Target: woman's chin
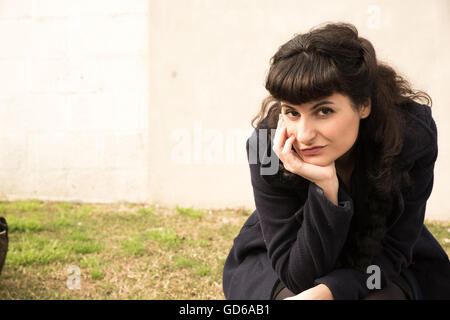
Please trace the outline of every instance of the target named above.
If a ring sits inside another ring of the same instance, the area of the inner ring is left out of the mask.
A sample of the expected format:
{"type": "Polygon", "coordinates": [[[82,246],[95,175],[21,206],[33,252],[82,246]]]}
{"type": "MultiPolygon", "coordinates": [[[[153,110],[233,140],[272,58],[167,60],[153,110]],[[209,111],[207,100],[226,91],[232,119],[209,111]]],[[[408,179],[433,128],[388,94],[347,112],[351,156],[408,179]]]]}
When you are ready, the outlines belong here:
{"type": "Polygon", "coordinates": [[[311,157],[305,156],[307,157],[303,157],[304,162],[314,165],[318,166],[325,167],[331,164],[334,161],[329,161],[329,159],[321,159],[313,157],[311,157]]]}

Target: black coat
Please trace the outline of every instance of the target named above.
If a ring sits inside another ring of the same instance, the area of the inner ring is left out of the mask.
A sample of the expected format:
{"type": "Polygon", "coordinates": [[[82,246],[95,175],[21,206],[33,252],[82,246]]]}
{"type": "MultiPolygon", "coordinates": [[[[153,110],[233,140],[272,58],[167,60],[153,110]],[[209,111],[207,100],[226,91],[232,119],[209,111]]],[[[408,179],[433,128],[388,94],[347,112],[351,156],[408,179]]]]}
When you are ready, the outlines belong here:
{"type": "MultiPolygon", "coordinates": [[[[370,293],[367,282],[372,273],[363,273],[351,268],[335,268],[337,259],[345,242],[354,211],[352,192],[345,190],[341,182],[338,193],[338,207],[329,201],[317,185],[310,183],[306,200],[301,201],[299,196],[291,186],[275,182],[260,174],[261,163],[259,159],[255,165],[249,162],[256,209],[247,220],[236,238],[225,264],[223,272],[223,288],[226,299],[271,299],[275,285],[280,281],[295,294],[321,283],[327,285],[335,299],[362,299],[370,293]]],[[[398,163],[407,169],[416,187],[413,192],[403,193],[399,196],[398,213],[390,225],[382,243],[382,251],[373,259],[373,264],[380,267],[382,288],[401,275],[407,279],[416,299],[450,299],[450,264],[447,254],[424,225],[425,208],[433,186],[434,166],[438,151],[436,126],[429,107],[413,102],[409,107],[408,129],[405,137],[403,149],[398,158],[398,163]]],[[[352,186],[363,173],[357,163],[351,178],[352,186]]],[[[247,154],[257,150],[249,150],[252,146],[247,139],[247,154]]],[[[258,135],[257,128],[252,135],[258,135]]]]}

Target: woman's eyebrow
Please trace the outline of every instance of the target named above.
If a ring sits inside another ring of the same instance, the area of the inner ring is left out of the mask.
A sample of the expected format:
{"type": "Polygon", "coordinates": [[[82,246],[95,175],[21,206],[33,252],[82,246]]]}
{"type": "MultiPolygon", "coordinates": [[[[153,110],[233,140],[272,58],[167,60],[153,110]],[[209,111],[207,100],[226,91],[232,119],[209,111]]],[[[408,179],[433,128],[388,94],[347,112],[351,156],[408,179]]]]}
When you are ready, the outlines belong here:
{"type": "MultiPolygon", "coordinates": [[[[335,104],[331,101],[325,100],[326,101],[321,101],[314,105],[310,108],[311,111],[317,108],[322,105],[327,104],[335,104]]],[[[282,107],[290,108],[294,110],[296,109],[294,107],[284,103],[282,103],[281,106],[282,107]]]]}

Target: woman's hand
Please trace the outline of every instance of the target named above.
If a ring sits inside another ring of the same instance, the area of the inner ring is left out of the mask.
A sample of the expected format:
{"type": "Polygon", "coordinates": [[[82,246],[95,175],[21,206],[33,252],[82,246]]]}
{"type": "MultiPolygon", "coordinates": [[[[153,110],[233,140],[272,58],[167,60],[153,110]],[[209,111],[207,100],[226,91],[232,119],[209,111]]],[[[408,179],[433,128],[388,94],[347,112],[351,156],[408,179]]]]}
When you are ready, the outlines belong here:
{"type": "Polygon", "coordinates": [[[286,300],[334,300],[334,298],[331,291],[327,286],[323,284],[320,284],[316,286],[306,290],[297,295],[283,299],[286,300]]]}
{"type": "Polygon", "coordinates": [[[292,135],[287,139],[287,128],[280,113],[280,115],[273,143],[273,151],[277,154],[278,158],[282,161],[285,168],[289,171],[311,181],[321,188],[322,188],[328,199],[337,205],[337,192],[339,185],[334,161],[326,166],[319,166],[308,163],[303,160],[298,153],[292,149],[296,136],[292,135]]]}

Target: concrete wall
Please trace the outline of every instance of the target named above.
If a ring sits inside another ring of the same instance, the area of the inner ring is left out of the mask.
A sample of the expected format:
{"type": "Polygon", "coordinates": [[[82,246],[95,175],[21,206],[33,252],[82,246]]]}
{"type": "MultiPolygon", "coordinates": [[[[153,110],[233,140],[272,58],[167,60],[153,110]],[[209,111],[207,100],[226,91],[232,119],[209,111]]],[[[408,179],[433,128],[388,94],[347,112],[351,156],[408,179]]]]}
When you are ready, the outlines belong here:
{"type": "Polygon", "coordinates": [[[57,0],[0,0],[0,121],[0,165],[1,195],[9,199],[22,198],[92,201],[145,201],[148,197],[148,190],[146,173],[148,169],[148,95],[149,75],[148,71],[149,51],[148,41],[149,27],[148,0],[119,1],[57,0]]]}
{"type": "Polygon", "coordinates": [[[444,142],[450,137],[448,104],[450,100],[444,88],[450,80],[448,55],[450,44],[447,35],[450,30],[450,4],[447,0],[421,1],[348,1],[202,0],[153,0],[147,1],[131,0],[64,0],[0,0],[0,130],[2,149],[0,156],[1,195],[5,198],[34,198],[107,202],[120,201],[144,201],[170,205],[209,207],[254,207],[253,198],[245,152],[245,141],[252,131],[250,123],[266,93],[263,86],[270,59],[280,45],[299,32],[305,32],[313,26],[330,21],[347,21],[355,24],[361,35],[372,41],[380,59],[388,62],[411,81],[414,87],[427,91],[433,97],[433,112],[439,131],[439,149],[434,190],[427,208],[427,219],[450,219],[450,203],[445,201],[450,169],[444,165],[450,161],[450,146],[444,142]]]}

